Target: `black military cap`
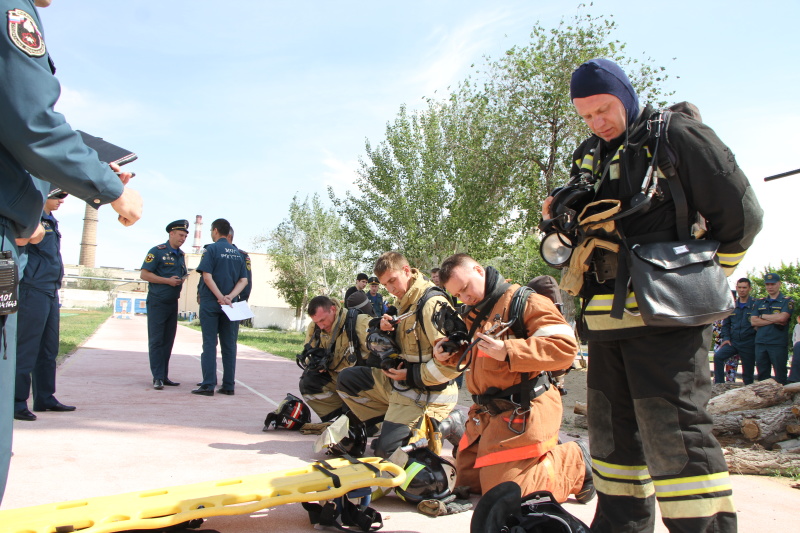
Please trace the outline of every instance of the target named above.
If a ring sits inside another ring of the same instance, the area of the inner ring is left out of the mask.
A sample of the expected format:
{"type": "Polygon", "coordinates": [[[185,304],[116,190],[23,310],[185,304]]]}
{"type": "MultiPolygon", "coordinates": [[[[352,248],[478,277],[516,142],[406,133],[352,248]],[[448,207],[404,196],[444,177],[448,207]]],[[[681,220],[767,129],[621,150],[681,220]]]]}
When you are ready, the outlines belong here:
{"type": "Polygon", "coordinates": [[[188,232],[189,224],[188,220],[184,219],[174,221],[167,225],[166,230],[168,232],[175,230],[180,230],[188,232]]]}

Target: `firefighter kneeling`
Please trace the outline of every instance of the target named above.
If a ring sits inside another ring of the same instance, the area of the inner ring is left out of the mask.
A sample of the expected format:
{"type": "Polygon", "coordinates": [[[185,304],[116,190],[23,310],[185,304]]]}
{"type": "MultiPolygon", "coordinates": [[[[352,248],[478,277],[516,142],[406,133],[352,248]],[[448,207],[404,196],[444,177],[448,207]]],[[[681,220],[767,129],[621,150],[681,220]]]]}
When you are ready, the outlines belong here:
{"type": "Polygon", "coordinates": [[[572,493],[580,503],[587,503],[595,494],[587,444],[581,441],[557,444],[562,412],[561,396],[551,384],[549,372],[569,368],[577,353],[577,343],[572,330],[549,299],[539,294],[531,293],[517,313],[511,310],[512,297],[520,286],[506,283],[492,267],[484,268],[467,254],[457,254],[444,261],[438,274],[448,292],[466,304],[464,319],[472,334],[473,346],[462,356],[445,351],[442,341],[434,347],[434,356],[439,362],[462,370],[469,367],[471,371],[466,373],[466,383],[475,403],[470,409],[465,434],[460,443],[456,460],[458,485],[468,485],[472,492],[480,494],[505,481],[515,481],[526,495],[541,490],[550,491],[558,501],[565,501],[572,493]],[[517,338],[511,333],[514,320],[524,320],[526,338],[517,338]]]}

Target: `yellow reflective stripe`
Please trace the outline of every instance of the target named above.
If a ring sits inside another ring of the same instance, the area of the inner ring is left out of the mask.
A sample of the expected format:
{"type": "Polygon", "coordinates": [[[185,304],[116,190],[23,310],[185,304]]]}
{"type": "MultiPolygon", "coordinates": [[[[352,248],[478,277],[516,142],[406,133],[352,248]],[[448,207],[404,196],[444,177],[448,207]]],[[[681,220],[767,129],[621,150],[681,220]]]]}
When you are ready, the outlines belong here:
{"type": "Polygon", "coordinates": [[[719,253],[718,251],[717,255],[719,259],[721,265],[726,266],[736,266],[741,262],[744,257],[746,252],[736,253],[719,253]]]}
{"type": "Polygon", "coordinates": [[[586,169],[587,170],[592,171],[594,166],[593,161],[594,161],[593,154],[589,153],[584,156],[583,160],[576,160],[574,163],[582,169],[586,169]]]}
{"type": "Polygon", "coordinates": [[[602,476],[630,480],[645,480],[650,478],[649,472],[646,465],[620,465],[609,463],[595,459],[592,459],[592,467],[602,476]]]}
{"type": "Polygon", "coordinates": [[[418,462],[414,462],[405,469],[406,477],[404,482],[400,487],[401,489],[406,490],[414,478],[425,466],[424,464],[418,462]]]}
{"type": "Polygon", "coordinates": [[[713,516],[721,512],[730,513],[736,512],[732,497],[730,495],[726,496],[685,500],[659,500],[659,506],[663,518],[675,519],[705,517],[713,516]]]}
{"type": "Polygon", "coordinates": [[[658,497],[668,497],[704,494],[732,490],[729,479],[728,472],[715,473],[715,474],[663,480],[658,480],[654,482],[658,497]]]}
{"type": "MultiPolygon", "coordinates": [[[[593,296],[586,308],[587,311],[611,311],[614,294],[602,294],[593,296]]],[[[631,291],[626,298],[625,307],[630,309],[634,308],[638,308],[634,292],[631,291]]]]}
{"type": "Polygon", "coordinates": [[[653,496],[655,492],[652,482],[642,483],[644,484],[608,480],[598,476],[594,476],[593,481],[597,491],[607,495],[618,496],[625,496],[643,499],[653,496]]]}

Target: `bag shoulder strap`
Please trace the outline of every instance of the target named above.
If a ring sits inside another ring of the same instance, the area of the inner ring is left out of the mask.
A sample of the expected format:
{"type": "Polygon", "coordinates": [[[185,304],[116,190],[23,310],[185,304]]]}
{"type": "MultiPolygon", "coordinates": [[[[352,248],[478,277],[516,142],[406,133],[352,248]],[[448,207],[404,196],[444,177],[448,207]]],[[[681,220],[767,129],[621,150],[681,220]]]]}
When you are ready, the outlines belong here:
{"type": "Polygon", "coordinates": [[[351,348],[351,352],[350,356],[356,360],[350,362],[358,365],[362,364],[360,348],[360,342],[358,338],[356,328],[357,322],[357,318],[360,313],[359,309],[348,309],[344,325],[344,329],[348,339],[351,348]]]}
{"type": "Polygon", "coordinates": [[[689,221],[688,204],[685,193],[673,160],[677,159],[668,142],[668,128],[673,112],[668,109],[661,111],[660,122],[660,127],[654,132],[651,131],[651,136],[660,137],[665,149],[660,151],[657,162],[658,166],[664,173],[668,181],[675,205],[676,219],[678,236],[679,240],[690,240],[689,230],[690,226],[689,221]]]}

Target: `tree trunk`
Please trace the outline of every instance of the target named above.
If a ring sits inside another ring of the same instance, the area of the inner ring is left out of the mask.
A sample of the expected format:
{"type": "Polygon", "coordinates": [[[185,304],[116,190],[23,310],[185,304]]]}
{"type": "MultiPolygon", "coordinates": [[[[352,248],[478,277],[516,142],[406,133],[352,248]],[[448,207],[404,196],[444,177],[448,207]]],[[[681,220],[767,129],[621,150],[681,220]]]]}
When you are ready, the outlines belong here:
{"type": "Polygon", "coordinates": [[[800,435],[800,424],[787,424],[786,428],[786,432],[790,435],[800,435]]]}
{"type": "Polygon", "coordinates": [[[731,448],[725,448],[724,452],[729,471],[733,474],[774,475],[774,474],[793,475],[800,469],[800,454],[793,454],[762,450],[731,448]]]}
{"type": "Polygon", "coordinates": [[[786,401],[787,397],[784,393],[784,387],[775,381],[771,379],[734,389],[711,399],[708,405],[708,412],[713,415],[753,409],[757,409],[772,406],[786,401]]]}
{"type": "Polygon", "coordinates": [[[584,403],[576,401],[575,404],[573,411],[576,414],[586,416],[587,414],[587,403],[584,403]]]}
{"type": "Polygon", "coordinates": [[[757,442],[769,450],[774,443],[787,439],[786,428],[788,424],[796,422],[796,418],[792,411],[791,406],[778,406],[776,407],[768,408],[755,411],[751,411],[746,414],[742,413],[741,432],[748,439],[752,441],[757,442]]]}
{"type": "Polygon", "coordinates": [[[800,452],[800,439],[792,439],[778,442],[773,446],[773,450],[779,451],[785,453],[796,453],[800,452]]]}

